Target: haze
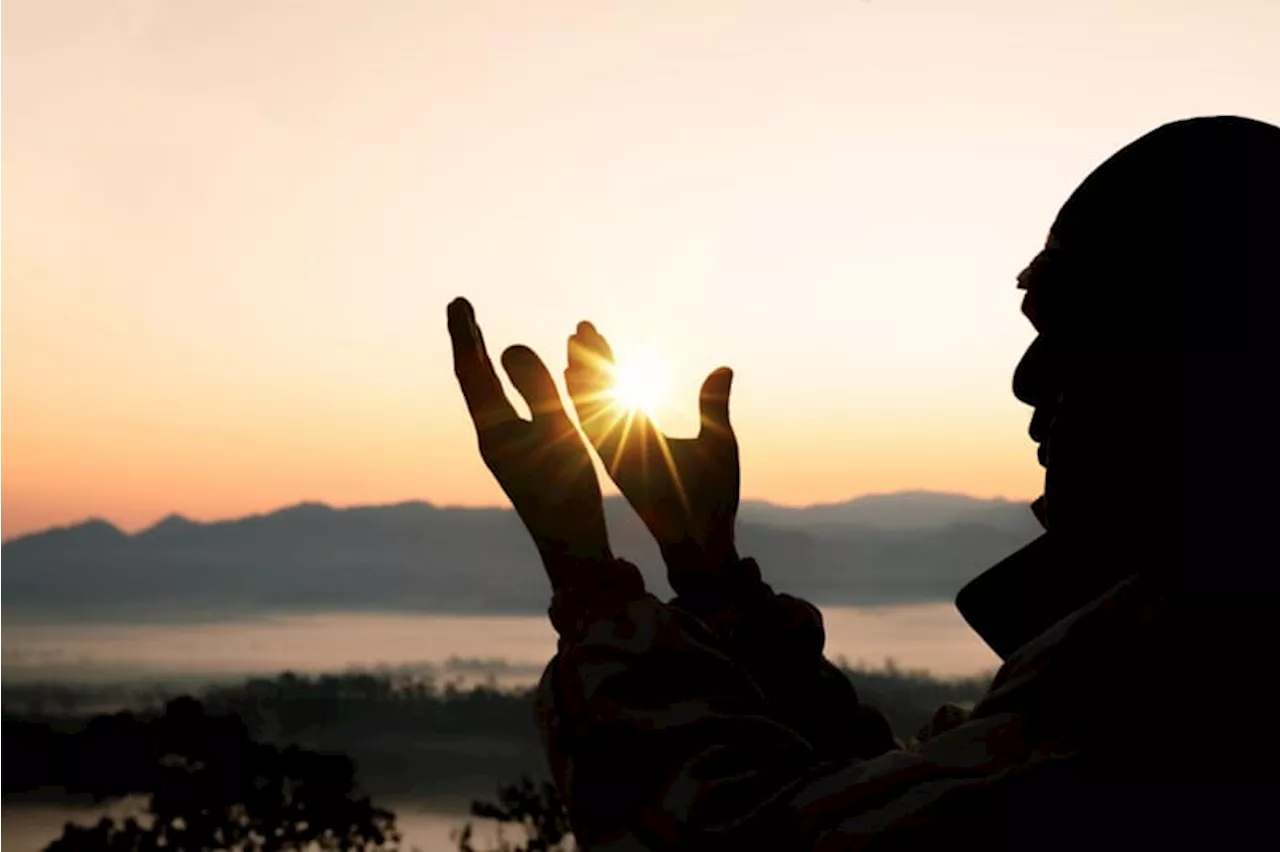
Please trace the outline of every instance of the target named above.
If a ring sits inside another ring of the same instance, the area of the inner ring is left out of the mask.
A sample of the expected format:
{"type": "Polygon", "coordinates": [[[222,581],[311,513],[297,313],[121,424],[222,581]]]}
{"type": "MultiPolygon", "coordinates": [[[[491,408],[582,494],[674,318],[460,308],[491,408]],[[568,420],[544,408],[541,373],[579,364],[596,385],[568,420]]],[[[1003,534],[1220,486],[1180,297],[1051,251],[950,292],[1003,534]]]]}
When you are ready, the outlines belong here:
{"type": "Polygon", "coordinates": [[[1057,208],[1089,170],[1122,144],[1160,123],[1192,115],[1232,113],[1280,121],[1280,4],[1268,2],[932,0],[592,3],[133,2],[10,0],[3,19],[3,536],[96,514],[134,530],[172,511],[207,520],[313,499],[341,506],[416,498],[461,506],[505,503],[480,460],[451,369],[443,306],[456,294],[471,297],[494,354],[513,341],[533,345],[558,373],[575,322],[591,318],[620,352],[660,351],[678,407],[659,412],[663,424],[689,432],[698,382],[720,363],[736,368],[733,410],[743,449],[743,495],[799,505],[909,487],[1026,499],[1039,491],[1040,472],[1025,431],[1029,412],[1009,394],[1010,372],[1032,332],[1019,313],[1014,276],[1039,247],[1057,208]]]}

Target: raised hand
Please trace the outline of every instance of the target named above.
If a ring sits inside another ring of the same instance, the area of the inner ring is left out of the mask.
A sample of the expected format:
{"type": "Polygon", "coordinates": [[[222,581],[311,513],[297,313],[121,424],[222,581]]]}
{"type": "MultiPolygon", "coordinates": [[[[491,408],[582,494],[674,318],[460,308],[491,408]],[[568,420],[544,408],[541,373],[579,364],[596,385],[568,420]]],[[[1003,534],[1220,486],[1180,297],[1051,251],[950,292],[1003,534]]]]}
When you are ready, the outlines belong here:
{"type": "Polygon", "coordinates": [[[729,396],[733,373],[725,367],[712,372],[704,382],[699,397],[701,428],[696,438],[672,438],[660,432],[642,411],[622,409],[610,394],[615,362],[610,345],[589,322],[582,322],[569,340],[566,384],[584,430],[616,484],[658,542],[665,560],[671,585],[682,598],[695,601],[718,595],[723,589],[725,574],[738,564],[734,535],[740,480],[738,447],[729,418],[729,396]]]}
{"type": "Polygon", "coordinates": [[[475,427],[482,458],[514,506],[534,540],[554,588],[558,591],[599,578],[590,576],[612,561],[603,511],[601,491],[588,450],[566,412],[550,373],[536,354],[525,346],[512,346],[504,351],[501,362],[532,412],[532,420],[521,419],[507,398],[490,360],[471,305],[461,297],[448,305],[448,325],[452,342],[455,373],[475,427]]]}

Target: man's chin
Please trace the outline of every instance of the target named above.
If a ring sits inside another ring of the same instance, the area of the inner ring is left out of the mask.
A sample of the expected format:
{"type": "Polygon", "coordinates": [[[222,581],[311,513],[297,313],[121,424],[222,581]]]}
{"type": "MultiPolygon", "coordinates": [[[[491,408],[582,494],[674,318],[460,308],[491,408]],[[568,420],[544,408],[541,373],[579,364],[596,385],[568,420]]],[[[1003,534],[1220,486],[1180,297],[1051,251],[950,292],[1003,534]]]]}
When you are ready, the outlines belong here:
{"type": "Polygon", "coordinates": [[[1043,494],[1030,503],[1030,509],[1043,528],[1048,529],[1047,500],[1043,494]]]}

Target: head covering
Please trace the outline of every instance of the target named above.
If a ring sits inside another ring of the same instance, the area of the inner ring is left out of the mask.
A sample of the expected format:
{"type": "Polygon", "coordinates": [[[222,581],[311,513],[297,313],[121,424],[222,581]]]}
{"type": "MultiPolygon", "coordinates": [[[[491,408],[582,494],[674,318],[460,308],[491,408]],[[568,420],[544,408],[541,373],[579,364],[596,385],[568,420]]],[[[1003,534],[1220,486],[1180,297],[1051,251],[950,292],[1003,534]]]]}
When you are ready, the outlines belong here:
{"type": "Polygon", "coordinates": [[[1081,335],[1093,335],[1093,344],[1124,349],[1139,345],[1181,350],[1239,350],[1257,342],[1270,327],[1256,309],[1274,302],[1280,234],[1280,127],[1240,117],[1208,117],[1178,121],[1160,127],[1121,149],[1090,174],[1064,204],[1051,228],[1052,247],[1044,253],[1063,271],[1045,284],[1064,283],[1060,291],[1044,294],[1063,310],[1063,324],[1069,324],[1081,335]]]}

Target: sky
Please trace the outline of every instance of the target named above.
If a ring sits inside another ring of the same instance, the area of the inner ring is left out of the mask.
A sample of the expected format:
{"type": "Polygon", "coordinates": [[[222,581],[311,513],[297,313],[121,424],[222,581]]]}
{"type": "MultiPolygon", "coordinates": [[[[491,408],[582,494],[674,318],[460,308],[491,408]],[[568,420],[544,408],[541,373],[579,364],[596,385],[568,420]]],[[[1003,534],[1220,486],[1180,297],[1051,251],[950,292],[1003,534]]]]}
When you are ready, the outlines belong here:
{"type": "Polygon", "coordinates": [[[1280,2],[969,0],[448,2],[8,0],[3,13],[2,536],[100,516],[135,531],[172,512],[213,520],[315,499],[339,506],[421,499],[444,505],[505,505],[482,462],[452,373],[444,307],[457,294],[471,298],[493,354],[517,341],[534,347],[558,375],[576,322],[590,318],[624,358],[660,357],[671,380],[659,422],[675,434],[692,434],[700,379],[722,363],[735,369],[732,413],[742,449],[743,495],[797,506],[912,488],[1030,499],[1042,480],[1026,430],[1030,412],[1010,394],[1011,371],[1032,335],[1013,283],[1071,190],[1113,150],[1162,123],[1198,114],[1240,114],[1280,124],[1280,2]]]}

